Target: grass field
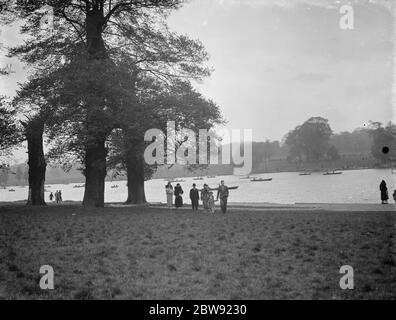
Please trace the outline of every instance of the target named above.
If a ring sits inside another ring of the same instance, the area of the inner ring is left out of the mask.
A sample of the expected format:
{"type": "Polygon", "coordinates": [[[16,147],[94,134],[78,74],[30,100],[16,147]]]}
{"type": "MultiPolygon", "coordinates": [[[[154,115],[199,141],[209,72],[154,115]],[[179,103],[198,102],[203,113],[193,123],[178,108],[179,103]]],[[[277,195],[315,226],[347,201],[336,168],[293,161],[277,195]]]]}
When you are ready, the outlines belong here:
{"type": "Polygon", "coordinates": [[[51,206],[35,209],[24,206],[11,205],[0,207],[0,298],[5,299],[373,299],[378,298],[395,299],[395,229],[394,212],[261,211],[235,210],[223,215],[219,213],[214,215],[201,212],[193,215],[190,210],[172,210],[147,208],[122,208],[84,209],[75,205],[51,206]],[[39,270],[41,265],[52,265],[55,273],[55,290],[40,290],[38,283],[40,278],[39,270]],[[342,265],[351,265],[354,269],[355,290],[341,290],[339,286],[340,277],[339,270],[342,265]]]}

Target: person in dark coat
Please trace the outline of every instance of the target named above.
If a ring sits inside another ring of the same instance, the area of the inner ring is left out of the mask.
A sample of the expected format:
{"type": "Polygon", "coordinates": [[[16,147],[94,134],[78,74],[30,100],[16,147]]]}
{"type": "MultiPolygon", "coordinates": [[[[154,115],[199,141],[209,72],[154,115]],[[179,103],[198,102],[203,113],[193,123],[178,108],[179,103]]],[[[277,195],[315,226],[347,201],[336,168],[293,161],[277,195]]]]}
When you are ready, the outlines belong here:
{"type": "Polygon", "coordinates": [[[183,201],[182,197],[183,191],[181,185],[178,183],[175,188],[174,190],[175,200],[175,204],[176,208],[182,207],[183,205],[183,201]]]}
{"type": "Polygon", "coordinates": [[[197,188],[196,189],[196,185],[194,182],[193,187],[190,191],[190,198],[192,206],[192,210],[198,210],[199,198],[199,192],[197,188]]]}
{"type": "Polygon", "coordinates": [[[382,204],[387,204],[387,201],[389,197],[388,196],[388,191],[386,183],[383,179],[382,182],[381,182],[379,187],[381,194],[381,198],[382,204]]]}

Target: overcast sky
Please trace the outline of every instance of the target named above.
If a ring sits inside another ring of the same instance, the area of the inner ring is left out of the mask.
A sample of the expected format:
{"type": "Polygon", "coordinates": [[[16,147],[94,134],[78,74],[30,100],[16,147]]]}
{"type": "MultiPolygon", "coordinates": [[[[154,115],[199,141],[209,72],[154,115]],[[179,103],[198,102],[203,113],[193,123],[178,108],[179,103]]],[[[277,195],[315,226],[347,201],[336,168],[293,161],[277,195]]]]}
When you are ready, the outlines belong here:
{"type": "MultiPolygon", "coordinates": [[[[341,30],[339,24],[341,3],[327,0],[190,0],[188,4],[170,16],[169,23],[172,29],[201,40],[211,55],[210,64],[214,69],[212,76],[199,86],[201,91],[220,105],[229,129],[253,129],[253,140],[281,139],[288,131],[312,116],[321,116],[329,119],[332,129],[337,132],[362,127],[369,120],[386,122],[393,119],[392,105],[393,45],[393,19],[390,5],[377,4],[391,1],[360,0],[353,3],[355,18],[355,30],[341,30]]],[[[24,81],[25,75],[20,64],[13,60],[13,67],[17,72],[8,77],[0,77],[1,94],[13,95],[17,81],[24,81]]],[[[15,30],[3,29],[0,42],[11,44],[15,38],[15,30]]],[[[3,66],[10,61],[1,57],[0,62],[3,66]]]]}
{"type": "Polygon", "coordinates": [[[211,56],[210,64],[215,70],[211,78],[202,85],[201,90],[220,105],[230,128],[252,128],[254,140],[281,139],[288,131],[312,116],[321,116],[328,118],[333,129],[337,132],[363,126],[368,120],[387,121],[393,119],[392,104],[392,85],[393,17],[389,6],[380,5],[375,1],[360,0],[353,4],[355,19],[355,30],[341,30],[339,26],[341,4],[325,0],[283,0],[279,1],[271,0],[194,0],[170,17],[170,24],[174,29],[199,39],[203,42],[211,56]]]}

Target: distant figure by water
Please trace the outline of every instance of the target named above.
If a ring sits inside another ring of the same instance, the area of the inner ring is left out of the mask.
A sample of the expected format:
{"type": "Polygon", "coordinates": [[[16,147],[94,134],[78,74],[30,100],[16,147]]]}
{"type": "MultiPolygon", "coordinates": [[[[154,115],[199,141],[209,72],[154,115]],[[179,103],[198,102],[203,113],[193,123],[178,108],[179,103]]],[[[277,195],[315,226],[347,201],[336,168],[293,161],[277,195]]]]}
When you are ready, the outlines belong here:
{"type": "Polygon", "coordinates": [[[178,182],[175,188],[174,195],[175,193],[175,207],[178,208],[183,206],[183,201],[182,197],[183,193],[184,193],[182,188],[180,184],[178,182]]]}
{"type": "Polygon", "coordinates": [[[386,183],[383,179],[379,187],[381,196],[381,200],[382,204],[387,204],[388,202],[389,197],[388,196],[388,191],[386,183]]]}
{"type": "Polygon", "coordinates": [[[56,203],[61,203],[63,201],[62,196],[61,190],[57,190],[55,193],[55,199],[56,203]]]}
{"type": "Polygon", "coordinates": [[[215,201],[214,196],[212,191],[209,192],[208,204],[208,208],[211,213],[215,213],[215,201]]]}
{"type": "Polygon", "coordinates": [[[209,210],[208,204],[209,196],[209,186],[206,184],[204,184],[203,189],[201,191],[201,199],[204,210],[209,210]]]}
{"type": "Polygon", "coordinates": [[[229,194],[229,190],[227,186],[224,184],[224,180],[221,180],[221,183],[218,189],[217,196],[217,201],[220,197],[220,203],[221,209],[223,213],[226,213],[227,207],[228,198],[229,194]]]}
{"type": "Polygon", "coordinates": [[[393,198],[395,202],[396,205],[396,190],[394,190],[393,194],[393,198]]]}
{"type": "Polygon", "coordinates": [[[190,191],[190,198],[193,212],[194,210],[196,211],[198,210],[199,200],[199,192],[197,188],[195,183],[193,183],[192,188],[190,191]]]}
{"type": "Polygon", "coordinates": [[[169,181],[168,183],[165,187],[166,194],[167,200],[167,207],[170,208],[172,207],[173,203],[173,187],[169,181]]]}

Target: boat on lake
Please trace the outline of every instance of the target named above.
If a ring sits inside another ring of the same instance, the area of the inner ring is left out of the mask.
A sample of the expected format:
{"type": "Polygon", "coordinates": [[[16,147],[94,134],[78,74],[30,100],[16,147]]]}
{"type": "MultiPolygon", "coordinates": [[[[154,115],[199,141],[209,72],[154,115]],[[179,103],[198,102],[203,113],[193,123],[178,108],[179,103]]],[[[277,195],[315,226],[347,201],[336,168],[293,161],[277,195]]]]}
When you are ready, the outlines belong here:
{"type": "Polygon", "coordinates": [[[205,178],[201,177],[194,177],[193,180],[202,180],[205,178]]]}
{"type": "Polygon", "coordinates": [[[344,173],[340,171],[338,171],[332,170],[334,171],[327,171],[322,174],[325,175],[338,175],[344,173]]]}
{"type": "Polygon", "coordinates": [[[304,176],[311,175],[311,172],[303,172],[298,174],[301,176],[304,176]]]}
{"type": "Polygon", "coordinates": [[[85,186],[85,184],[81,184],[83,185],[74,185],[73,188],[84,188],[85,186]]]}
{"type": "Polygon", "coordinates": [[[255,177],[249,181],[254,182],[261,182],[272,181],[272,178],[259,178],[255,177]]]}
{"type": "MultiPolygon", "coordinates": [[[[239,186],[232,186],[228,187],[228,190],[234,190],[238,189],[239,186]]],[[[213,187],[215,188],[209,187],[209,190],[213,191],[217,191],[218,189],[218,187],[213,187]]],[[[204,189],[198,189],[201,191],[204,189]]]]}
{"type": "Polygon", "coordinates": [[[186,181],[183,179],[165,179],[163,180],[171,183],[175,183],[184,182],[186,181]]]}
{"type": "Polygon", "coordinates": [[[248,179],[252,178],[248,175],[248,176],[238,178],[241,179],[248,179]]]}

